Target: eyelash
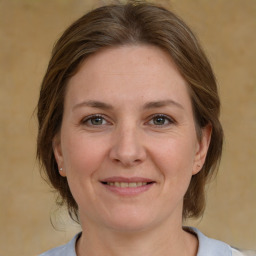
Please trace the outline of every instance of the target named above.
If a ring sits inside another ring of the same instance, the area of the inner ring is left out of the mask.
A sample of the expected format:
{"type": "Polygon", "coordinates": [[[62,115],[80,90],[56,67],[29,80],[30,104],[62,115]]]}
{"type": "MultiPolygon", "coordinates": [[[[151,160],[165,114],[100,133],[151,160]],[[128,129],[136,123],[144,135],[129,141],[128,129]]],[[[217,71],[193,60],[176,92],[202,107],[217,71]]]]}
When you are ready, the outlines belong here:
{"type": "MultiPolygon", "coordinates": [[[[97,114],[93,114],[83,119],[81,122],[84,125],[95,127],[105,125],[112,124],[103,116],[105,115],[97,114]],[[105,124],[100,124],[98,125],[90,123],[90,125],[88,122],[96,119],[99,118],[106,122],[105,124]]],[[[150,125],[155,127],[162,128],[172,124],[176,124],[176,122],[174,119],[167,115],[163,114],[155,114],[151,116],[150,115],[149,121],[146,122],[146,124],[148,124],[152,121],[157,118],[163,118],[165,122],[167,119],[168,123],[169,124],[150,124],[150,125]]]]}
{"type": "Polygon", "coordinates": [[[174,119],[167,115],[163,114],[153,114],[155,115],[151,116],[149,121],[148,120],[148,124],[151,120],[152,121],[156,118],[163,118],[168,121],[168,124],[159,125],[155,124],[151,124],[152,126],[160,128],[168,126],[172,124],[176,124],[176,121],[174,119]]]}
{"type": "Polygon", "coordinates": [[[103,115],[99,114],[95,114],[91,115],[83,119],[82,122],[83,125],[94,126],[94,127],[104,125],[106,124],[97,125],[90,123],[92,124],[88,124],[88,122],[94,120],[98,118],[100,118],[106,122],[109,123],[103,115]]]}

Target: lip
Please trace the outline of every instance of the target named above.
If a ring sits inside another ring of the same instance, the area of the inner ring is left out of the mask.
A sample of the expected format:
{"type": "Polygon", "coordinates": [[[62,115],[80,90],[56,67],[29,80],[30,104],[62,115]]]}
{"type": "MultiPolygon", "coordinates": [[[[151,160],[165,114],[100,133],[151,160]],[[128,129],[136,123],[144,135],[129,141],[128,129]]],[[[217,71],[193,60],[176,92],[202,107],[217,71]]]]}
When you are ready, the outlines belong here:
{"type": "Polygon", "coordinates": [[[109,177],[100,181],[103,186],[104,186],[106,190],[117,195],[122,196],[130,197],[139,195],[149,190],[154,186],[156,182],[154,180],[142,177],[128,177],[112,176],[114,177],[109,177]],[[137,187],[120,187],[108,185],[107,183],[116,183],[114,182],[135,183],[147,183],[146,185],[142,185],[137,187]]]}
{"type": "Polygon", "coordinates": [[[145,183],[156,182],[153,180],[148,178],[140,177],[128,177],[116,176],[112,176],[114,177],[109,177],[105,179],[99,181],[106,183],[104,182],[147,182],[145,183]]]}

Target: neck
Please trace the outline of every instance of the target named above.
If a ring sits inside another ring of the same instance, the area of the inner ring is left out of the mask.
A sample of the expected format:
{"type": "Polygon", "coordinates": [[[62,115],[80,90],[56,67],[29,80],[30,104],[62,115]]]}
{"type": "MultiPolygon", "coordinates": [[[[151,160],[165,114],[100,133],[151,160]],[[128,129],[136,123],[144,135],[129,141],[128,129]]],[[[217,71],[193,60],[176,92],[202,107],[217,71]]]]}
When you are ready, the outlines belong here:
{"type": "Polygon", "coordinates": [[[91,228],[87,226],[86,231],[82,235],[77,243],[77,256],[124,256],[128,255],[139,256],[145,255],[150,256],[154,256],[158,255],[165,256],[173,255],[182,256],[184,255],[189,256],[196,256],[198,244],[197,238],[193,235],[183,230],[181,224],[166,228],[166,225],[159,225],[157,229],[139,231],[135,232],[121,232],[101,228],[98,233],[97,228],[91,228]]]}

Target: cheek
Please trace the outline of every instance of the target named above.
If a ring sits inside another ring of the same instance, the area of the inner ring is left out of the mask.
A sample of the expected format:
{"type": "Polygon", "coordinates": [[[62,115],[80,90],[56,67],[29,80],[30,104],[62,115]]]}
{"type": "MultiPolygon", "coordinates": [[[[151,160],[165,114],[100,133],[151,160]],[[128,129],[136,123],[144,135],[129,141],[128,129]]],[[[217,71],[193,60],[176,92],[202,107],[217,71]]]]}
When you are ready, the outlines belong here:
{"type": "Polygon", "coordinates": [[[169,182],[174,183],[178,183],[183,181],[187,183],[190,179],[192,175],[194,159],[195,157],[195,146],[193,142],[188,138],[180,139],[173,139],[167,140],[163,143],[159,143],[159,147],[156,147],[154,154],[154,161],[165,178],[169,182]]]}
{"type": "Polygon", "coordinates": [[[72,136],[63,136],[63,151],[64,163],[68,176],[82,176],[86,176],[93,175],[94,171],[98,169],[99,166],[102,162],[106,153],[106,149],[104,147],[104,143],[97,140],[93,140],[89,138],[78,135],[80,134],[75,134],[72,136]]]}
{"type": "Polygon", "coordinates": [[[90,198],[95,198],[94,186],[98,181],[97,177],[98,173],[97,170],[99,170],[104,160],[106,152],[106,148],[99,141],[95,140],[75,134],[76,135],[70,136],[66,136],[66,139],[63,139],[63,148],[64,166],[66,173],[67,178],[70,189],[75,200],[79,206],[83,205],[84,201],[90,201],[90,198]]]}

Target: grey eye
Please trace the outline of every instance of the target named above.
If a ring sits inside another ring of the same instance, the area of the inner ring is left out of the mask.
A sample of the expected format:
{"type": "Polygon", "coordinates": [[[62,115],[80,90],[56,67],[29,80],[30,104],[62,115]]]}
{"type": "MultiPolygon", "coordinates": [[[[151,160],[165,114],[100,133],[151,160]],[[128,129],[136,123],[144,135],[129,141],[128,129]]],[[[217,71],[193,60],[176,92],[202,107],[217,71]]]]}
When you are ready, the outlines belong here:
{"type": "Polygon", "coordinates": [[[99,115],[97,115],[93,116],[95,115],[91,116],[87,118],[82,121],[83,124],[89,126],[97,126],[106,125],[107,123],[107,122],[104,117],[103,117],[99,115]]]}
{"type": "Polygon", "coordinates": [[[90,121],[92,125],[102,125],[104,121],[105,120],[101,117],[94,117],[90,119],[90,121]]]}
{"type": "Polygon", "coordinates": [[[173,119],[168,116],[161,114],[157,114],[153,116],[148,123],[149,124],[153,126],[167,126],[175,123],[175,121],[173,119]]]}
{"type": "Polygon", "coordinates": [[[163,116],[157,116],[159,117],[154,117],[153,120],[154,125],[164,125],[168,123],[169,123],[169,119],[168,121],[167,118],[163,116]]]}

